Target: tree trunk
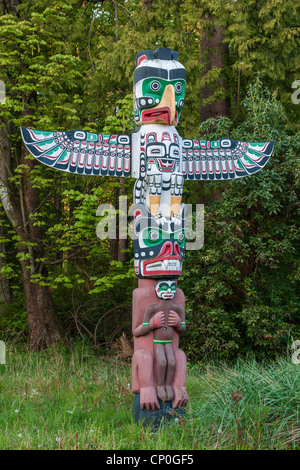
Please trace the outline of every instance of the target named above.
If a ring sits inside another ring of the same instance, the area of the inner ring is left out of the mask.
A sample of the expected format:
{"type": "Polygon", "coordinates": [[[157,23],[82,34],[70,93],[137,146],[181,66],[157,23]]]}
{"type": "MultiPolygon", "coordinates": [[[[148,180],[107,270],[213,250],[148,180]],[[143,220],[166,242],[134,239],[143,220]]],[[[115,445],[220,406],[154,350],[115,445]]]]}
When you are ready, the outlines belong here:
{"type": "Polygon", "coordinates": [[[55,345],[64,339],[64,333],[54,307],[51,293],[49,287],[40,285],[32,282],[31,275],[31,270],[30,263],[25,261],[21,261],[22,274],[25,298],[27,315],[30,337],[30,349],[35,351],[40,350],[50,345],[55,345]]]}
{"type": "Polygon", "coordinates": [[[150,30],[150,23],[147,16],[147,11],[150,11],[152,7],[152,0],[144,0],[142,1],[142,5],[144,12],[145,13],[143,13],[147,19],[147,25],[145,29],[146,31],[144,32],[149,32],[150,30]]]}
{"type": "MultiPolygon", "coordinates": [[[[213,67],[217,67],[223,69],[225,64],[225,59],[228,54],[228,45],[223,43],[223,28],[213,23],[214,31],[202,31],[201,44],[201,50],[202,60],[204,64],[204,77],[213,67]]],[[[200,120],[203,121],[212,117],[216,118],[220,116],[229,116],[230,112],[230,102],[228,97],[221,100],[217,100],[212,103],[207,105],[202,105],[203,101],[212,95],[212,87],[208,84],[203,87],[201,92],[200,115],[200,120]]],[[[221,77],[215,86],[226,88],[226,84],[222,76],[221,77]]]]}
{"type": "MultiPolygon", "coordinates": [[[[0,274],[0,304],[3,303],[10,303],[12,299],[12,296],[9,281],[5,275],[0,274]]],[[[0,242],[0,271],[6,264],[6,247],[4,242],[0,242]]],[[[0,239],[4,234],[3,229],[1,225],[0,226],[0,239]]]]}
{"type": "Polygon", "coordinates": [[[143,9],[150,10],[152,6],[152,0],[143,0],[142,3],[143,9]]]}
{"type": "MultiPolygon", "coordinates": [[[[202,61],[204,65],[204,70],[203,75],[205,76],[213,67],[217,67],[223,69],[225,64],[225,58],[228,54],[228,46],[222,43],[223,37],[223,29],[217,25],[209,18],[206,19],[213,24],[213,31],[202,30],[201,43],[201,49],[202,61]]],[[[221,116],[229,116],[230,112],[230,102],[228,97],[221,100],[217,100],[210,104],[202,105],[203,101],[211,96],[213,92],[212,88],[216,86],[226,88],[226,84],[221,75],[221,77],[218,82],[212,86],[208,84],[201,89],[200,104],[200,121],[204,121],[210,118],[217,118],[221,116]]],[[[199,203],[205,204],[218,199],[221,197],[221,193],[219,189],[215,190],[207,187],[205,182],[199,180],[199,203]]]]}
{"type": "Polygon", "coordinates": [[[8,14],[12,13],[16,14],[17,12],[17,7],[19,3],[19,1],[17,0],[0,0],[0,12],[3,14],[9,13],[8,14]]]}

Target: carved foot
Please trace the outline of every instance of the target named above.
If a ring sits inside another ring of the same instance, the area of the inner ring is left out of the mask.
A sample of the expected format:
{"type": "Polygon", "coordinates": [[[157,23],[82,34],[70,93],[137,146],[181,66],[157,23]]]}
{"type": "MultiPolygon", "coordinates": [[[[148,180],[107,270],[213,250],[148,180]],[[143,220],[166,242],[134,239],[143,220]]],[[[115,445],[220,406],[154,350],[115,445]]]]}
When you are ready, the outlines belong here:
{"type": "Polygon", "coordinates": [[[172,222],[176,225],[178,225],[182,224],[182,217],[178,214],[173,214],[171,217],[172,222]]]}
{"type": "Polygon", "coordinates": [[[162,213],[160,212],[155,212],[157,213],[152,214],[154,219],[157,221],[162,218],[162,213]]]}
{"type": "Polygon", "coordinates": [[[175,409],[176,407],[180,408],[186,406],[187,403],[189,398],[186,390],[185,386],[180,386],[176,387],[175,385],[174,389],[174,393],[173,406],[175,409]]]}
{"type": "Polygon", "coordinates": [[[172,386],[166,386],[166,391],[167,399],[168,401],[173,400],[174,396],[174,394],[172,386]]]}
{"type": "Polygon", "coordinates": [[[155,388],[156,387],[143,387],[145,388],[140,388],[140,405],[141,409],[142,409],[146,408],[149,412],[150,409],[155,410],[155,407],[156,408],[160,409],[155,388]]]}
{"type": "Polygon", "coordinates": [[[163,401],[166,401],[167,397],[167,395],[166,390],[164,386],[157,386],[156,389],[158,398],[163,401]]]}

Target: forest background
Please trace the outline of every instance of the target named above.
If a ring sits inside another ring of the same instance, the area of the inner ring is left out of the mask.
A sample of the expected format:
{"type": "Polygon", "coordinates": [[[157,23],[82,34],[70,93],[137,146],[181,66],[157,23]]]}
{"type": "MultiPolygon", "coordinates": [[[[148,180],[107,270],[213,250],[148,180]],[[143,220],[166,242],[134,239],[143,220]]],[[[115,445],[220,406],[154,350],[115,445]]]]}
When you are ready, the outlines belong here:
{"type": "Polygon", "coordinates": [[[184,202],[205,207],[204,245],[201,250],[187,251],[179,284],[186,297],[187,330],[180,343],[191,361],[206,355],[230,358],[252,354],[256,357],[273,357],[286,351],[293,341],[299,338],[299,227],[297,210],[299,206],[299,118],[300,114],[299,27],[299,5],[285,0],[179,0],[171,1],[81,0],[33,1],[1,0],[0,5],[0,78],[6,85],[6,98],[0,108],[0,339],[16,344],[25,341],[33,350],[82,337],[98,348],[109,348],[123,334],[129,348],[131,340],[131,295],[138,282],[133,269],[132,239],[98,240],[95,229],[101,219],[96,208],[106,202],[118,209],[119,195],[128,197],[128,206],[132,202],[133,180],[78,176],[55,171],[42,165],[29,155],[21,140],[20,126],[53,131],[79,129],[101,133],[133,132],[134,126],[132,115],[132,81],[136,51],[161,47],[176,49],[187,73],[185,102],[178,128],[181,137],[214,140],[225,136],[246,141],[275,141],[274,153],[264,170],[251,177],[229,182],[190,182],[184,186],[184,202]]]}

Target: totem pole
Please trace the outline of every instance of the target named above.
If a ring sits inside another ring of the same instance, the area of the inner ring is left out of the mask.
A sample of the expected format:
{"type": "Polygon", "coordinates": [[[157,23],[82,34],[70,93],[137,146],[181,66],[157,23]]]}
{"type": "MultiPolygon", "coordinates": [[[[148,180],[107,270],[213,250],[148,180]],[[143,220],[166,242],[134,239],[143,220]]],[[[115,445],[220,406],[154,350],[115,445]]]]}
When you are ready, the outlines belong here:
{"type": "Polygon", "coordinates": [[[152,417],[151,413],[161,418],[167,410],[175,412],[185,407],[188,401],[186,386],[186,356],[179,348],[179,337],[185,330],[184,295],[177,285],[177,281],[181,274],[184,255],[185,233],[185,210],[181,201],[184,180],[229,180],[251,175],[263,168],[272,154],[274,142],[240,142],[226,138],[214,141],[187,139],[180,137],[176,130],[183,105],[186,79],[185,68],[178,61],[178,53],[166,48],[160,48],[154,51],[146,50],[137,53],[133,92],[136,129],[132,134],[104,135],[79,130],[62,132],[48,132],[21,128],[22,136],[29,152],[41,162],[55,169],[85,175],[135,178],[133,222],[134,267],[138,280],[138,287],[133,291],[132,328],[134,339],[134,352],[132,362],[132,390],[134,394],[134,414],[136,420],[152,417]]]}

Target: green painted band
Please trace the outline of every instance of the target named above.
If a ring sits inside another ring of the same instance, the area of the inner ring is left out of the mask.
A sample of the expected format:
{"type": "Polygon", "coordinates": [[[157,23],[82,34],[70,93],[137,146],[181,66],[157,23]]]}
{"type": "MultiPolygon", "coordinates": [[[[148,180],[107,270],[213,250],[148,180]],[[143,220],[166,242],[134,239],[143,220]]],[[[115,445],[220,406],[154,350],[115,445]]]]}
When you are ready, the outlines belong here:
{"type": "Polygon", "coordinates": [[[147,325],[148,327],[149,323],[150,322],[143,322],[143,325],[147,325]]]}
{"type": "Polygon", "coordinates": [[[153,343],[172,343],[172,340],[165,340],[153,339],[153,343]]]}

